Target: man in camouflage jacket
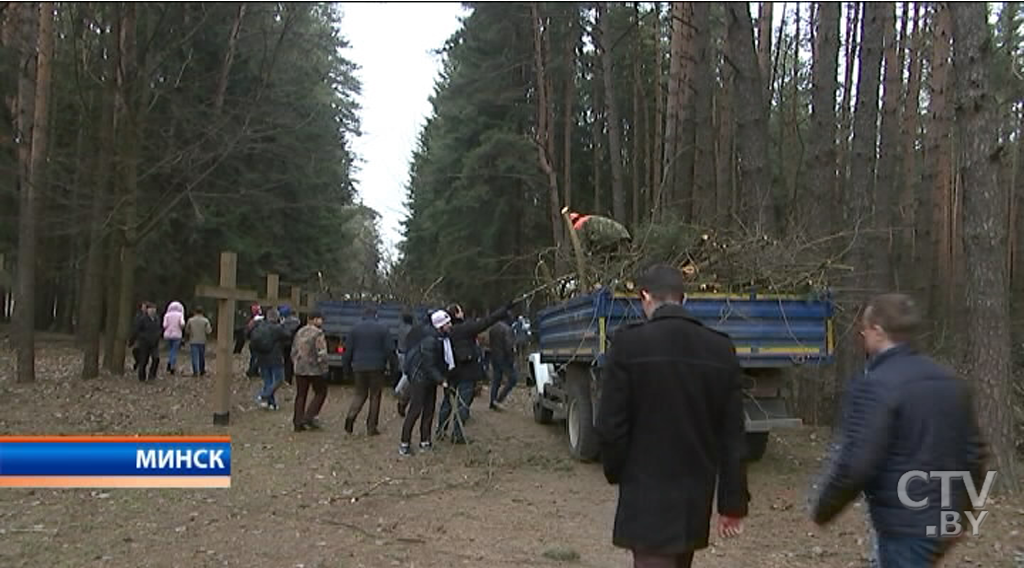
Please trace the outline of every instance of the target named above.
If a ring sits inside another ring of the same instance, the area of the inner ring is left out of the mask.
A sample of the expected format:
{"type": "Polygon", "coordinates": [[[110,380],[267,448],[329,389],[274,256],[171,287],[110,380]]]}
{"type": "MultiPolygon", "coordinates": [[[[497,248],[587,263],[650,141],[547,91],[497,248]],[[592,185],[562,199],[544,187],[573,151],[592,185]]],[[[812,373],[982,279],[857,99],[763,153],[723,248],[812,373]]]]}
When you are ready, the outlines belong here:
{"type": "Polygon", "coordinates": [[[297,331],[292,343],[291,356],[294,369],[294,377],[296,385],[296,393],[294,405],[293,424],[296,431],[320,428],[317,417],[326,399],[328,390],[327,379],[328,370],[326,338],[322,329],[323,319],[321,314],[314,312],[309,315],[307,325],[297,331]],[[307,408],[306,404],[307,393],[311,386],[315,395],[307,408]]]}

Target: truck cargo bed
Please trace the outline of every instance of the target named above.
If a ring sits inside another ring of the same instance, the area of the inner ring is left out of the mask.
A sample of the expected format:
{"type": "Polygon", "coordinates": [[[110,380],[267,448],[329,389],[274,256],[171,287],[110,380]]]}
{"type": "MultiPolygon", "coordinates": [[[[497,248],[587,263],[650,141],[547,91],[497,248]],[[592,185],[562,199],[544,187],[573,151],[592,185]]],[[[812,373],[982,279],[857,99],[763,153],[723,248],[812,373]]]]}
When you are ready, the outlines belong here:
{"type": "MultiPolygon", "coordinates": [[[[799,295],[761,294],[753,292],[747,294],[719,294],[709,293],[688,295],[685,307],[693,317],[709,327],[728,334],[734,343],[741,365],[748,368],[785,367],[805,363],[820,364],[830,362],[833,356],[834,346],[832,317],[835,309],[827,294],[799,295]]],[[[558,364],[595,361],[605,352],[609,339],[617,329],[643,319],[640,301],[635,294],[617,293],[607,287],[593,293],[577,297],[541,311],[536,319],[542,362],[558,364]]]]}

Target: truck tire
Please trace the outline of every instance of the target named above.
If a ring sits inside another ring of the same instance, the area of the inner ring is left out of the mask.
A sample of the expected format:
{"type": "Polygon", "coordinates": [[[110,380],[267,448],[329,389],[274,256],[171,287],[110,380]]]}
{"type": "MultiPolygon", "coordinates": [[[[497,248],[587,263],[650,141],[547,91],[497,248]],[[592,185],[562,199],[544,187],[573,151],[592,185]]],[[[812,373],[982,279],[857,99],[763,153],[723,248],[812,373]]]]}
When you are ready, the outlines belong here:
{"type": "Polygon", "coordinates": [[[535,422],[539,424],[546,425],[553,423],[553,410],[544,406],[541,401],[538,399],[533,401],[533,414],[535,422]]]}
{"type": "Polygon", "coordinates": [[[590,385],[589,368],[574,365],[570,365],[567,370],[567,383],[568,405],[566,420],[566,425],[571,455],[576,459],[585,462],[590,462],[596,460],[599,454],[599,447],[596,432],[594,426],[594,407],[590,393],[590,385]]]}
{"type": "Polygon", "coordinates": [[[751,462],[755,462],[761,460],[765,454],[768,443],[769,436],[769,432],[748,432],[746,435],[746,461],[751,462]]]}

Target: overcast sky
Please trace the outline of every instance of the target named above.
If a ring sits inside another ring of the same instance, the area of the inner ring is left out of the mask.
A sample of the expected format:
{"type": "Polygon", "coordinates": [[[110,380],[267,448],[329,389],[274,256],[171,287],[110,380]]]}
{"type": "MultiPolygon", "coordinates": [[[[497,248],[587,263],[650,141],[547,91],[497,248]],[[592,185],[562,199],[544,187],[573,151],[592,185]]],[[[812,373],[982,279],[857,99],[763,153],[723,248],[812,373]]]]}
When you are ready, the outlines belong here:
{"type": "Polygon", "coordinates": [[[360,67],[358,75],[362,83],[361,114],[362,135],[354,143],[354,150],[360,159],[357,186],[363,202],[381,214],[380,228],[385,247],[393,252],[402,235],[401,223],[407,213],[404,206],[410,161],[418,135],[431,110],[429,101],[440,67],[440,56],[433,53],[458,29],[460,16],[466,13],[458,3],[342,3],[341,32],[351,45],[344,55],[360,67]]]}

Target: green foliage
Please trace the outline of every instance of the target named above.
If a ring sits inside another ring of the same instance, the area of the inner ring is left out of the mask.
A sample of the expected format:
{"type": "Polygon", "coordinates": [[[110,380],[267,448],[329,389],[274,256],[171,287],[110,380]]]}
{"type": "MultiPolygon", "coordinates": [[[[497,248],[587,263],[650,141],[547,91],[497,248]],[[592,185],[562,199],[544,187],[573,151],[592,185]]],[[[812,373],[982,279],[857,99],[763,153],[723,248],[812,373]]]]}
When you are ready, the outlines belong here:
{"type": "Polygon", "coordinates": [[[551,238],[545,210],[547,185],[537,162],[537,150],[529,133],[536,107],[527,103],[531,94],[528,78],[532,68],[532,33],[526,4],[478,4],[462,29],[451,38],[444,49],[445,71],[432,99],[434,114],[424,128],[412,162],[408,205],[410,210],[400,269],[425,288],[440,276],[445,277],[437,292],[448,298],[457,298],[473,310],[503,302],[532,279],[531,253],[551,238]]]}
{"type": "MultiPolygon", "coordinates": [[[[366,272],[365,285],[375,285],[379,256],[375,215],[354,202],[352,138],[359,134],[356,66],[342,55],[347,43],[338,30],[344,28],[337,5],[325,3],[153,3],[136,4],[137,75],[125,72],[139,110],[132,123],[138,124],[137,294],[158,300],[191,299],[195,283],[216,281],[220,250],[238,252],[238,285],[261,288],[266,272],[279,272],[283,281],[317,289],[319,272],[334,287],[354,284],[348,276],[357,270],[366,272]]],[[[56,55],[54,59],[51,142],[44,207],[42,279],[74,283],[85,259],[92,198],[105,195],[103,236],[116,237],[124,233],[125,152],[119,143],[129,119],[120,105],[114,149],[103,148],[99,135],[102,110],[117,94],[112,66],[118,54],[117,27],[125,6],[114,3],[58,4],[56,55]],[[109,179],[101,187],[97,173],[103,152],[113,153],[109,179]]],[[[4,205],[0,240],[14,242],[6,227],[17,226],[4,205]]],[[[13,200],[6,183],[2,183],[0,205],[13,200]]],[[[5,146],[0,153],[0,167],[12,157],[5,146]]]]}

